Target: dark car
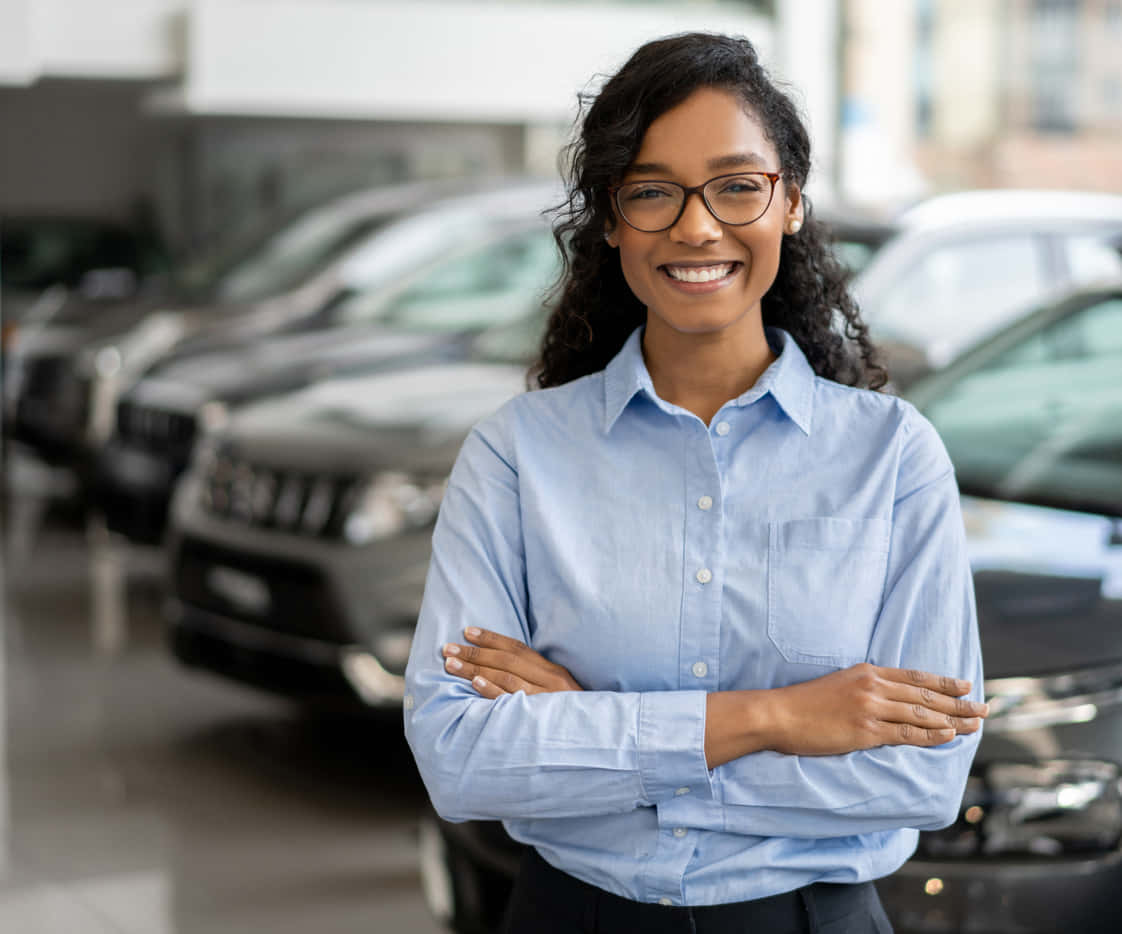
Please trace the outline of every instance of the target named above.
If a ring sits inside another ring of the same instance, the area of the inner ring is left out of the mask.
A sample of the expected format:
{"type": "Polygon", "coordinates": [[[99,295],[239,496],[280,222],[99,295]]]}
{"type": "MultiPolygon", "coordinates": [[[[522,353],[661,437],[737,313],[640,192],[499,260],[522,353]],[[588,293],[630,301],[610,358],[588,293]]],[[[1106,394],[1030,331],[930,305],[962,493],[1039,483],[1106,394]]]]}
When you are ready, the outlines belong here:
{"type": "Polygon", "coordinates": [[[97,454],[93,497],[106,516],[109,528],[142,543],[161,541],[174,484],[185,468],[200,427],[218,427],[240,406],[333,377],[463,358],[469,351],[471,335],[525,311],[526,291],[540,288],[556,270],[554,243],[541,211],[548,205],[544,189],[526,189],[518,210],[505,192],[497,199],[478,198],[473,237],[460,244],[446,246],[446,255],[435,261],[418,256],[418,267],[372,289],[344,289],[318,315],[263,340],[231,340],[216,348],[182,352],[159,361],[120,398],[114,435],[97,454]]]}
{"type": "Polygon", "coordinates": [[[528,294],[522,319],[476,336],[466,359],[319,383],[297,393],[256,403],[234,416],[227,428],[203,439],[175,495],[168,541],[170,592],[168,611],[172,649],[181,662],[279,693],[309,705],[356,710],[400,707],[404,692],[404,674],[429,558],[431,533],[449,469],[472,424],[526,388],[526,361],[537,346],[544,323],[538,294],[528,294]]]}
{"type": "Polygon", "coordinates": [[[7,430],[45,461],[76,468],[85,478],[91,452],[109,440],[120,394],[152,363],[178,346],[261,337],[315,314],[343,287],[344,270],[370,281],[392,281],[400,272],[433,257],[474,231],[473,195],[510,184],[492,180],[416,183],[368,190],[346,195],[285,220],[247,247],[175,270],[173,285],[166,295],[90,307],[87,298],[68,301],[37,327],[21,332],[14,344],[6,380],[7,430]],[[448,210],[438,220],[422,221],[417,215],[443,198],[448,210]]]}
{"type": "MultiPolygon", "coordinates": [[[[1122,908],[1116,896],[1122,881],[1122,398],[1122,283],[1070,295],[1006,329],[908,393],[939,431],[956,466],[973,570],[991,711],[957,821],[945,830],[921,833],[917,853],[899,871],[877,884],[898,934],[1109,932],[1122,931],[1122,908]]],[[[432,813],[421,830],[422,875],[433,914],[460,932],[497,931],[521,850],[497,822],[446,823],[432,813]]]]}

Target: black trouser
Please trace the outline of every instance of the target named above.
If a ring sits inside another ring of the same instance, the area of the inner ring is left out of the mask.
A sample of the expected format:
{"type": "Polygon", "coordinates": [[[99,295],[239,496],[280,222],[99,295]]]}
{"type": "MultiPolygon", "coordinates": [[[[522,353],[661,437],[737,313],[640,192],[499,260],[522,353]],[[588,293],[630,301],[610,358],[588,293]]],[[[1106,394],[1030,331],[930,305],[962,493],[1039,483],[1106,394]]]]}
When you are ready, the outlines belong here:
{"type": "Polygon", "coordinates": [[[680,907],[635,902],[607,892],[572,877],[546,863],[533,848],[527,848],[508,908],[505,926],[505,934],[893,934],[873,884],[865,883],[855,885],[816,883],[790,893],[723,905],[680,907]]]}

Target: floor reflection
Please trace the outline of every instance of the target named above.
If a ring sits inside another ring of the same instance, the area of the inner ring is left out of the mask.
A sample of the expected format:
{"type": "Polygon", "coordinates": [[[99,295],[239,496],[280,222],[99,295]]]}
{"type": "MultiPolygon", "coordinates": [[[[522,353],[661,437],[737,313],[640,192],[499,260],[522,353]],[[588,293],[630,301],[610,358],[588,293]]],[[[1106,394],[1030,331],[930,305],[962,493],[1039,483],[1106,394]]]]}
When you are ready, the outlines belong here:
{"type": "Polygon", "coordinates": [[[0,867],[0,930],[32,934],[123,932],[162,934],[405,931],[433,934],[439,930],[423,906],[416,866],[415,818],[425,798],[400,731],[400,714],[375,720],[328,720],[307,716],[276,699],[177,666],[163,646],[161,557],[158,551],[133,549],[98,525],[55,510],[43,499],[23,495],[9,499],[0,587],[4,613],[0,655],[1,791],[8,810],[0,812],[5,861],[0,867]]]}

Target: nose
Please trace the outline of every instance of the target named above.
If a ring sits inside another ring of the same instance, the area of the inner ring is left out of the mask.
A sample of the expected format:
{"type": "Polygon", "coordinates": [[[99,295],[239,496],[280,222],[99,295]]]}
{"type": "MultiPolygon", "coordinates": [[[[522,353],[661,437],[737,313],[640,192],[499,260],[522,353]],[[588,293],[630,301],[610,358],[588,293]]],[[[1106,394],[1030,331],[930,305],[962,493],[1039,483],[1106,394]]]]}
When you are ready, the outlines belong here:
{"type": "Polygon", "coordinates": [[[705,203],[700,191],[687,193],[684,209],[678,220],[669,232],[673,240],[687,245],[696,246],[719,240],[722,235],[722,228],[720,223],[712,214],[705,203]]]}

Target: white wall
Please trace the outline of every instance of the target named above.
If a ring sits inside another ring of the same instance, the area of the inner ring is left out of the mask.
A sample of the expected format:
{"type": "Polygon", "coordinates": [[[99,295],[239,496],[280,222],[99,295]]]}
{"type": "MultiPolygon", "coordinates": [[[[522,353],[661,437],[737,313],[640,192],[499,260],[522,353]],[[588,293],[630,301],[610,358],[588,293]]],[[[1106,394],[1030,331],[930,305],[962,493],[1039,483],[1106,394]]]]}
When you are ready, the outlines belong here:
{"type": "Polygon", "coordinates": [[[0,0],[0,84],[28,84],[41,77],[64,77],[144,79],[172,76],[180,71],[182,63],[182,20],[188,4],[183,0],[33,0],[0,0]]]}
{"type": "Polygon", "coordinates": [[[613,72],[638,45],[652,37],[689,30],[712,30],[745,34],[757,42],[766,58],[773,46],[769,22],[727,5],[666,5],[566,3],[357,2],[337,0],[198,0],[191,14],[183,103],[191,113],[358,117],[388,120],[476,121],[541,123],[571,119],[577,93],[594,74],[613,72]]]}

